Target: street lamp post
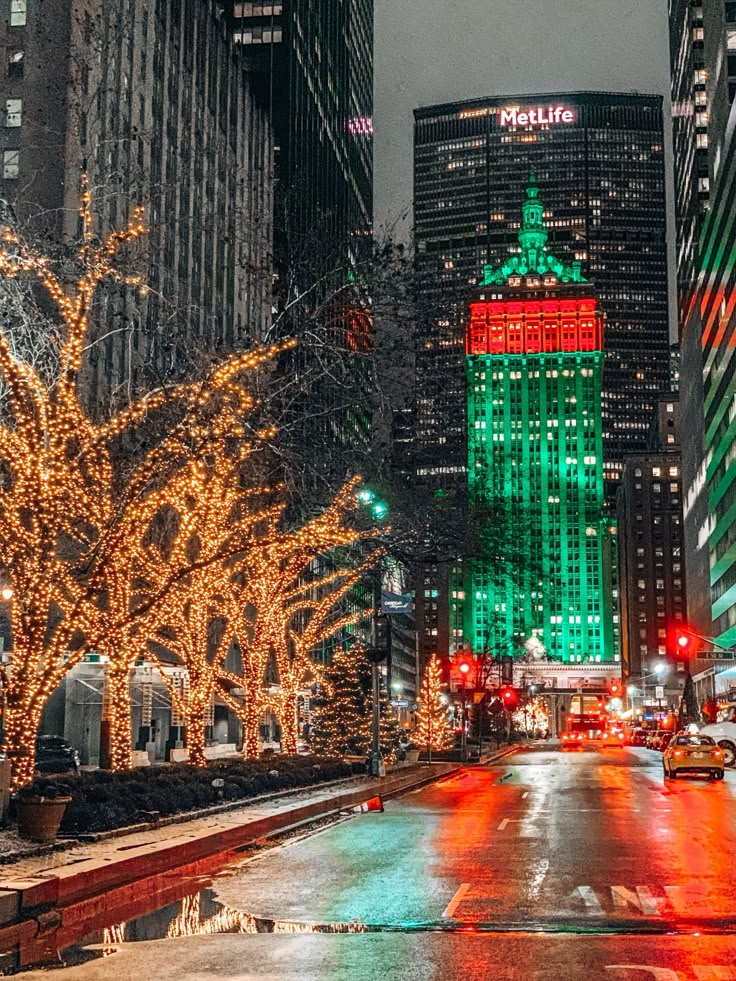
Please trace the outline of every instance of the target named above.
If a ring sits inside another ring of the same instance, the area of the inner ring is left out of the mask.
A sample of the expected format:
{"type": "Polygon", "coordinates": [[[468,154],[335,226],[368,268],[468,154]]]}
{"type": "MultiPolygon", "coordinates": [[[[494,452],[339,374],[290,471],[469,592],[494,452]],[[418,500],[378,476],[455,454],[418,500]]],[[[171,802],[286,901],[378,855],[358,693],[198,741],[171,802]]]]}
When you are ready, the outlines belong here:
{"type": "Polygon", "coordinates": [[[380,663],[388,657],[390,648],[390,618],[385,614],[378,613],[374,616],[373,625],[373,647],[367,651],[367,655],[372,665],[372,713],[371,754],[370,771],[372,776],[385,776],[385,767],[380,747],[380,663]]]}

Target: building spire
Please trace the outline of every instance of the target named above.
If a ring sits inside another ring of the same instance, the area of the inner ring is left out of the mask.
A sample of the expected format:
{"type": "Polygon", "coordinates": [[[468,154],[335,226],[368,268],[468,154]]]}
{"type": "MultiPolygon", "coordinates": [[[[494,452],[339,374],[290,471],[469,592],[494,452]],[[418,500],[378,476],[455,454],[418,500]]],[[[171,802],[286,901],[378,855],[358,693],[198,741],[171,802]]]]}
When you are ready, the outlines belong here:
{"type": "MultiPolygon", "coordinates": [[[[522,222],[518,232],[520,253],[509,256],[500,267],[495,268],[490,264],[485,264],[481,286],[498,285],[507,285],[518,277],[522,279],[529,278],[530,285],[539,285],[533,281],[545,276],[545,285],[553,285],[547,281],[550,277],[562,283],[575,283],[586,282],[581,273],[581,262],[575,259],[568,266],[547,251],[548,231],[543,221],[544,209],[535,175],[530,173],[522,210],[522,222]]],[[[511,285],[516,286],[521,284],[513,281],[511,285]]]]}
{"type": "Polygon", "coordinates": [[[548,233],[543,220],[544,207],[540,198],[535,176],[532,172],[529,178],[529,183],[526,190],[526,197],[522,207],[522,223],[518,235],[518,239],[523,253],[527,260],[527,267],[532,270],[537,267],[540,255],[544,251],[548,237],[548,233]]]}

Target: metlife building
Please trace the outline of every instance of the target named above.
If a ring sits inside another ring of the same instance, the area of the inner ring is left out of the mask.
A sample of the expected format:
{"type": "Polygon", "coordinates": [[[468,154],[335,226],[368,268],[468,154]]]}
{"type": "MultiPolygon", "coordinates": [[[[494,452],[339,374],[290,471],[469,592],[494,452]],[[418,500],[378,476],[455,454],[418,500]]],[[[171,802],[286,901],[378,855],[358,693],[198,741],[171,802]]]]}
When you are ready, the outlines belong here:
{"type": "Polygon", "coordinates": [[[417,475],[437,487],[464,486],[467,450],[463,358],[463,343],[468,297],[482,276],[484,265],[498,265],[518,247],[519,209],[530,175],[534,174],[544,203],[550,250],[572,262],[579,261],[606,318],[602,408],[604,468],[609,500],[613,499],[625,455],[644,451],[658,394],[670,388],[666,219],[662,97],[594,91],[481,99],[422,108],[415,110],[414,204],[416,259],[421,283],[414,460],[417,475]]]}

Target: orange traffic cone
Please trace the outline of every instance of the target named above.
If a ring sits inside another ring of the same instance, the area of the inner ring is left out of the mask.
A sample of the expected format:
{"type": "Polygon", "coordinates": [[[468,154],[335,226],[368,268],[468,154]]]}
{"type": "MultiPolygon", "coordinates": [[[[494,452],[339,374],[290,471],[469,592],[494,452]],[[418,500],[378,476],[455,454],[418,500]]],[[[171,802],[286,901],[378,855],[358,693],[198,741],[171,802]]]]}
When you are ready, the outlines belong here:
{"type": "Polygon", "coordinates": [[[363,813],[371,811],[383,812],[384,808],[382,798],[379,794],[362,803],[350,809],[350,813],[363,813]]]}

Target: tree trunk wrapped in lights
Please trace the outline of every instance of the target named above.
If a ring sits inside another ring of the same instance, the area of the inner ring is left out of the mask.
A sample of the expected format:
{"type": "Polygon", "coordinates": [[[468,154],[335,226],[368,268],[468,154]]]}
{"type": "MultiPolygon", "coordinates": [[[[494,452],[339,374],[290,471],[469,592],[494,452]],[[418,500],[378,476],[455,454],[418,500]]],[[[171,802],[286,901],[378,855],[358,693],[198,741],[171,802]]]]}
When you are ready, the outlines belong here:
{"type": "MultiPolygon", "coordinates": [[[[350,518],[357,506],[356,489],[360,479],[356,477],[345,484],[325,510],[298,529],[279,534],[280,519],[276,516],[270,529],[264,533],[263,547],[247,555],[241,568],[243,583],[242,606],[245,615],[237,638],[249,664],[255,673],[245,679],[243,712],[247,713],[250,699],[261,697],[277,716],[282,730],[282,750],[292,753],[297,751],[298,741],[297,703],[300,692],[320,681],[320,669],[311,656],[319,646],[369,615],[370,611],[362,609],[345,609],[345,601],[382,553],[380,549],[374,549],[368,558],[357,566],[337,567],[325,573],[316,572],[318,562],[331,564],[334,553],[375,537],[377,533],[351,526],[350,518]],[[266,668],[273,657],[279,678],[277,692],[266,699],[263,693],[266,668]]],[[[255,744],[258,734],[255,730],[250,737],[255,744]]]]}
{"type": "Polygon", "coordinates": [[[258,727],[264,710],[271,708],[278,718],[282,733],[282,750],[292,753],[297,751],[298,739],[297,701],[301,690],[318,682],[320,669],[311,656],[319,646],[370,614],[368,610],[344,610],[344,601],[382,552],[377,548],[361,565],[335,569],[325,574],[315,573],[316,563],[337,551],[375,537],[376,532],[353,528],[348,520],[357,507],[356,488],[359,478],[347,482],[324,511],[295,530],[283,530],[283,512],[276,509],[249,549],[234,562],[242,588],[238,601],[242,615],[236,634],[243,661],[243,675],[221,671],[219,697],[238,714],[244,727],[244,753],[256,756],[259,738],[258,727]],[[266,670],[273,659],[278,673],[278,688],[274,695],[266,692],[266,670]],[[242,699],[235,698],[232,693],[237,687],[243,691],[242,699]]]}
{"type": "Polygon", "coordinates": [[[447,707],[442,700],[440,662],[434,656],[427,664],[418,699],[418,725],[413,737],[417,744],[432,751],[440,751],[451,748],[453,744],[453,734],[450,726],[447,707]]]}
{"type": "MultiPolygon", "coordinates": [[[[116,577],[128,575],[148,528],[152,499],[165,498],[167,480],[188,470],[207,448],[210,433],[225,409],[245,415],[254,402],[238,380],[292,343],[240,354],[215,367],[206,379],[152,392],[99,423],[90,419],[79,399],[79,379],[96,289],[105,278],[144,290],[139,277],[122,275],[113,266],[120,250],[145,234],[141,208],[135,210],[128,226],[95,245],[90,196],[85,182],[81,204],[82,239],[77,258],[82,271],[74,285],[66,286],[48,258],[25,246],[11,229],[0,231],[0,276],[12,279],[26,274],[35,276],[48,292],[61,321],[57,372],[51,380],[17,354],[5,330],[0,326],[0,377],[6,389],[0,416],[0,573],[13,589],[9,606],[12,646],[5,696],[3,749],[11,759],[13,788],[33,779],[37,730],[46,701],[61,681],[86,655],[160,605],[192,563],[172,569],[141,599],[131,594],[128,604],[112,602],[116,577]],[[153,412],[175,406],[179,414],[174,426],[160,427],[158,439],[129,474],[120,472],[111,446],[116,438],[132,431],[153,412]]],[[[123,666],[113,669],[115,689],[121,693],[129,676],[130,645],[123,645],[123,666]]],[[[129,757],[121,738],[115,758],[123,767],[129,757]]],[[[225,553],[218,552],[207,561],[222,559],[225,553]]]]}

